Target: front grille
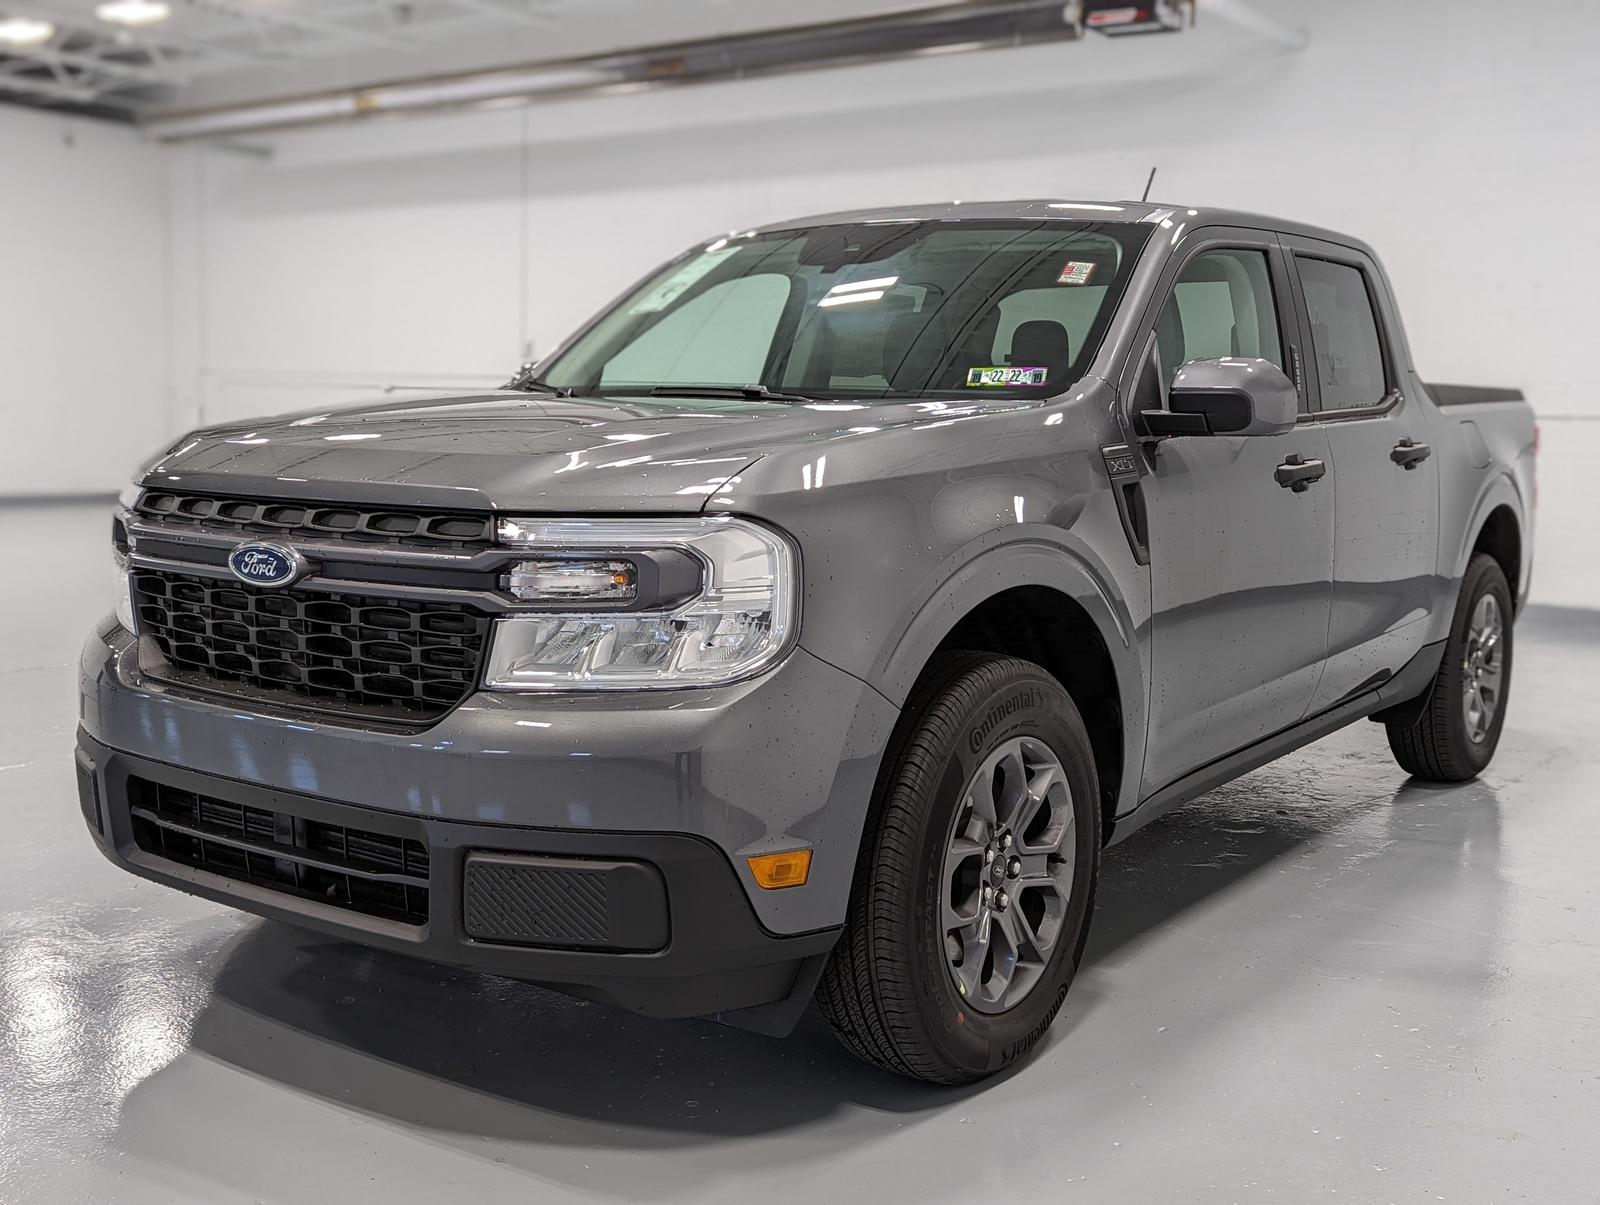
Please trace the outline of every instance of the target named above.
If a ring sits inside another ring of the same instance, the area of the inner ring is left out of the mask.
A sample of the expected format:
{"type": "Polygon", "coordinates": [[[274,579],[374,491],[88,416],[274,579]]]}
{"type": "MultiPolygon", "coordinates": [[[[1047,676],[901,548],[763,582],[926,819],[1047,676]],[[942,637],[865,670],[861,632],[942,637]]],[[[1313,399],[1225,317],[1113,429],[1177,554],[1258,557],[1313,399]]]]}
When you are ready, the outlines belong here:
{"type": "Polygon", "coordinates": [[[488,548],[494,541],[494,517],[468,512],[444,512],[234,498],[154,489],[142,493],[134,508],[137,514],[169,524],[228,529],[258,534],[382,544],[419,543],[432,548],[488,548]]]}
{"type": "Polygon", "coordinates": [[[290,814],[238,804],[137,777],[127,779],[134,843],[148,854],[228,878],[372,916],[420,926],[428,920],[430,858],[427,845],[421,840],[304,819],[290,814]]]}
{"type": "Polygon", "coordinates": [[[133,599],[142,635],[153,638],[167,666],[146,667],[153,677],[233,694],[258,694],[270,700],[328,711],[410,721],[436,719],[475,688],[491,619],[484,613],[457,603],[319,592],[297,589],[269,590],[229,580],[141,569],[132,575],[133,599]]]}

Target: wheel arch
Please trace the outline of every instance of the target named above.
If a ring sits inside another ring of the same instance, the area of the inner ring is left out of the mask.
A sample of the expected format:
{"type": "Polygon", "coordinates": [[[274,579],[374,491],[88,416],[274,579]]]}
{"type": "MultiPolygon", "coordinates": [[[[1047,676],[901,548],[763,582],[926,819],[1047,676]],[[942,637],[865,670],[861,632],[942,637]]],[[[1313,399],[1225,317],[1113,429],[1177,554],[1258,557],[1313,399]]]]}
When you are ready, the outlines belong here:
{"type": "Polygon", "coordinates": [[[961,649],[1017,656],[1040,665],[1062,684],[1081,714],[1093,745],[1101,791],[1102,814],[1108,833],[1116,816],[1133,806],[1144,745],[1145,689],[1132,621],[1091,569],[1056,545],[1009,545],[983,554],[952,576],[917,612],[873,679],[890,699],[901,705],[936,654],[961,649]]]}
{"type": "Polygon", "coordinates": [[[1502,502],[1493,507],[1478,526],[1467,560],[1481,552],[1487,554],[1499,564],[1505,576],[1511,592],[1513,606],[1520,608],[1524,549],[1521,524],[1517,514],[1508,503],[1502,502]]]}

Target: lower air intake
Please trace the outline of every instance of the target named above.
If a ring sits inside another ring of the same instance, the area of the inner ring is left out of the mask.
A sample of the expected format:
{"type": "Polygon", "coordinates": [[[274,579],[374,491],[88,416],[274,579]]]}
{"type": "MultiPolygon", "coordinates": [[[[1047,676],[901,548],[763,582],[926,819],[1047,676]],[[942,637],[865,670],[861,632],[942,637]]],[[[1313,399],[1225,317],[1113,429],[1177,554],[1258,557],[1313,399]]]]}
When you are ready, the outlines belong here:
{"type": "Polygon", "coordinates": [[[132,776],[127,782],[135,843],[148,854],[235,880],[358,913],[418,926],[428,921],[430,856],[427,845],[419,839],[303,819],[291,814],[243,805],[132,776]]]}

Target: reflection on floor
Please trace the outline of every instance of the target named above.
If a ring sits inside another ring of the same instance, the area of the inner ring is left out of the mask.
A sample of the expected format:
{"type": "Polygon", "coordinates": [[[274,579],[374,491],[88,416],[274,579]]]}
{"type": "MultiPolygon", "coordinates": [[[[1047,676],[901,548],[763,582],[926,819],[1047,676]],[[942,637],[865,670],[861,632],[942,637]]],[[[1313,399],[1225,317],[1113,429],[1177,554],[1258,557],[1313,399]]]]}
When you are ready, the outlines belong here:
{"type": "Polygon", "coordinates": [[[106,597],[103,508],[0,509],[0,547],[48,588],[0,595],[0,1058],[0,1202],[606,1201],[975,1200],[998,1190],[1011,1201],[1588,1201],[1594,1192],[1593,1125],[1600,1092],[1598,812],[1600,613],[1537,609],[1522,623],[1511,721],[1498,762],[1480,782],[1446,790],[1408,784],[1391,763],[1379,728],[1365,723],[1213,793],[1150,828],[1108,856],[1088,963],[1040,1057],[1004,1081],[964,1093],[924,1089],[855,1066],[814,1018],[782,1043],[703,1023],[645,1022],[536,988],[381,955],[240,915],[131,878],[104,864],[81,829],[70,771],[75,649],[106,597]]]}

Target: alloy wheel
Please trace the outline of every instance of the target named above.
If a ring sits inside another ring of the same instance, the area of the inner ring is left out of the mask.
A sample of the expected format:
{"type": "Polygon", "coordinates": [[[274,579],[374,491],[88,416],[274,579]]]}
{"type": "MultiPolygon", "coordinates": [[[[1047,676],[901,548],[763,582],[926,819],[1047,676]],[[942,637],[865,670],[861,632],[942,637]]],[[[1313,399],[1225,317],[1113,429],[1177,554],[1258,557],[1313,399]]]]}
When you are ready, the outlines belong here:
{"type": "Polygon", "coordinates": [[[1467,734],[1472,742],[1481,744],[1489,735],[1503,698],[1504,663],[1503,652],[1504,625],[1500,606],[1494,594],[1484,594],[1474,609],[1466,640],[1463,667],[1463,712],[1467,734]]]}
{"type": "Polygon", "coordinates": [[[1064,768],[1055,753],[1039,739],[1024,736],[1010,740],[987,757],[966,786],[949,832],[942,882],[940,925],[947,963],[959,996],[976,1011],[993,1014],[1007,1011],[1021,1001],[1043,977],[1060,936],[1073,885],[1075,844],[1073,803],[1064,768]]]}

